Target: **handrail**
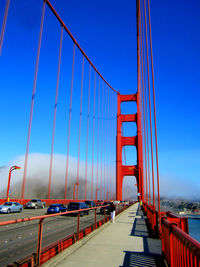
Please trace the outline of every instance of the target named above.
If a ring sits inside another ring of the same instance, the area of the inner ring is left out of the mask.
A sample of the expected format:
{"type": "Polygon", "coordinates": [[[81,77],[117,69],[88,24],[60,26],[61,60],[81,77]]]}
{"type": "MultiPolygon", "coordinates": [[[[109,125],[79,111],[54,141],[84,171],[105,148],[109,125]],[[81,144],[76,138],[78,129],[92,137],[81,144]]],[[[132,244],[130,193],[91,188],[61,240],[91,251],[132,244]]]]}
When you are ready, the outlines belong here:
{"type": "Polygon", "coordinates": [[[167,218],[163,217],[162,220],[162,234],[163,232],[162,241],[162,251],[167,262],[171,267],[179,266],[184,267],[191,266],[191,267],[195,266],[199,266],[200,262],[200,243],[184,231],[177,226],[176,223],[171,222],[167,218]]]}
{"type": "MultiPolygon", "coordinates": [[[[30,262],[31,264],[36,263],[36,267],[40,265],[40,263],[42,264],[57,254],[57,252],[56,251],[48,253],[47,254],[44,259],[43,255],[46,248],[42,249],[43,226],[44,220],[47,218],[65,215],[70,214],[77,213],[77,229],[75,233],[73,233],[73,237],[74,241],[69,241],[70,245],[64,246],[59,247],[59,252],[63,251],[63,250],[77,241],[84,236],[82,232],[85,230],[80,230],[80,216],[81,212],[90,210],[94,210],[94,223],[86,228],[86,229],[91,228],[93,229],[89,231],[89,233],[109,220],[109,217],[106,216],[106,207],[110,207],[109,203],[108,205],[100,206],[89,208],[76,210],[53,214],[48,215],[38,216],[27,218],[8,221],[4,222],[0,222],[0,226],[8,225],[18,223],[36,220],[39,220],[38,227],[37,252],[21,260],[20,261],[18,266],[25,266],[24,263],[30,262]],[[98,222],[97,221],[97,209],[101,209],[99,208],[104,208],[104,215],[103,213],[104,218],[98,222]]],[[[130,205],[127,206],[121,203],[116,205],[118,208],[116,215],[117,214],[119,213],[130,206],[130,205]]],[[[68,240],[68,237],[66,237],[65,240],[68,240]]],[[[87,232],[85,235],[89,234],[87,232]]],[[[62,241],[57,241],[62,243],[62,241]]],[[[63,241],[63,242],[67,242],[68,241],[63,241]]]]}
{"type": "Polygon", "coordinates": [[[45,219],[46,218],[59,216],[67,214],[75,213],[83,211],[97,209],[97,208],[106,207],[110,205],[106,205],[104,206],[100,206],[91,208],[76,210],[63,212],[61,213],[50,214],[48,215],[38,216],[26,218],[13,220],[2,222],[0,222],[0,226],[13,224],[17,223],[26,222],[28,221],[45,219]]]}

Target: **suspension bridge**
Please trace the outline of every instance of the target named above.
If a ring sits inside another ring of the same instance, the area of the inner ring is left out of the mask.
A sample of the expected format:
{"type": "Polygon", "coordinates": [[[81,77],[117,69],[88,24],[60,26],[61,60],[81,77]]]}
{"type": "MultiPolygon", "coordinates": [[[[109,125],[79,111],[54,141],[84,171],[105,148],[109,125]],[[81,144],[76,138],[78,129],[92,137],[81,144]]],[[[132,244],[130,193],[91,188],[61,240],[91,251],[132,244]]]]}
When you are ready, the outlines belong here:
{"type": "MultiPolygon", "coordinates": [[[[26,107],[25,115],[29,114],[26,143],[23,160],[15,163],[10,172],[6,199],[1,198],[1,204],[8,200],[24,205],[34,196],[31,182],[34,177],[38,187],[42,187],[41,198],[48,206],[54,203],[60,203],[66,205],[70,202],[83,202],[87,200],[100,201],[115,201],[118,216],[115,225],[109,224],[110,215],[106,213],[106,206],[102,206],[85,209],[91,214],[87,217],[80,218],[82,210],[78,210],[77,218],[56,214],[52,215],[44,215],[44,210],[30,211],[24,211],[19,215],[13,214],[3,218],[0,223],[2,249],[0,264],[12,266],[38,266],[44,264],[48,264],[48,260],[53,260],[49,266],[60,266],[68,260],[64,257],[61,264],[59,257],[69,247],[84,240],[102,228],[101,233],[90,240],[92,246],[99,244],[108,237],[111,243],[107,248],[98,247],[93,256],[96,260],[96,266],[102,266],[97,254],[104,253],[118,243],[116,250],[112,250],[110,257],[105,258],[105,266],[112,266],[111,258],[116,257],[115,265],[132,266],[150,266],[159,266],[163,266],[164,262],[170,266],[200,266],[200,244],[189,236],[187,218],[181,218],[169,212],[162,212],[160,206],[159,173],[156,115],[156,102],[154,77],[152,39],[151,32],[150,5],[149,0],[137,0],[137,91],[125,95],[111,86],[96,67],[69,30],[49,0],[43,0],[41,4],[41,15],[39,35],[35,57],[35,68],[33,74],[32,95],[23,102],[31,101],[30,110],[26,107]],[[128,205],[121,201],[127,198],[123,192],[123,181],[125,176],[134,177],[137,190],[137,203],[133,202],[128,205]],[[45,49],[51,41],[46,35],[46,28],[53,26],[49,24],[48,16],[56,23],[56,44],[53,48],[53,56],[52,62],[47,52],[44,57],[40,52],[45,49]],[[16,193],[12,187],[10,193],[11,172],[20,168],[20,189],[16,193]],[[126,163],[127,147],[134,147],[136,163],[132,164],[126,163]],[[136,134],[132,133],[128,136],[124,135],[124,128],[127,123],[135,124],[137,129],[136,134]],[[137,107],[136,111],[126,109],[126,113],[122,112],[122,103],[134,102],[137,107]],[[136,240],[127,236],[139,237],[141,244],[137,250],[136,240]],[[51,63],[54,68],[54,78],[48,71],[48,67],[51,63]],[[152,242],[149,246],[149,251],[143,251],[148,238],[152,242]],[[38,178],[33,170],[38,168],[41,172],[38,178]],[[116,238],[109,236],[112,231],[120,237],[116,238]],[[33,160],[37,155],[39,159],[36,166],[33,160]],[[126,253],[123,263],[123,252],[127,249],[131,250],[126,253]],[[157,251],[151,252],[155,246],[159,247],[157,251]],[[56,195],[59,183],[62,187],[56,195]],[[39,135],[41,139],[38,146],[37,139],[39,135]],[[99,213],[100,208],[104,209],[104,213],[99,213]],[[16,251],[16,245],[21,253],[16,251]],[[121,256],[117,257],[118,251],[121,256]]],[[[0,53],[2,60],[10,59],[6,45],[7,26],[9,19],[10,0],[6,0],[5,4],[0,37],[0,53]]],[[[82,247],[81,258],[71,259],[75,266],[93,266],[90,262],[80,265],[86,252],[82,247]]],[[[63,215],[73,214],[73,211],[65,211],[63,215]]],[[[25,88],[27,82],[24,76],[25,88]]]]}

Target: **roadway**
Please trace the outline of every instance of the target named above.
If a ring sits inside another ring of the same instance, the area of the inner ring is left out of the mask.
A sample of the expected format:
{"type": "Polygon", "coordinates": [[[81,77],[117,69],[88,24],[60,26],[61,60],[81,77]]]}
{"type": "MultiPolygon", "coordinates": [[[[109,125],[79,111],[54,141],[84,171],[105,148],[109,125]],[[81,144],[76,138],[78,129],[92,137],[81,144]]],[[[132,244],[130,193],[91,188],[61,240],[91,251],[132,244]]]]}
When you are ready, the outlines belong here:
{"type": "MultiPolygon", "coordinates": [[[[38,235],[38,224],[39,220],[33,220],[35,221],[24,222],[10,225],[0,226],[0,266],[6,266],[34,252],[36,252],[38,235]]],[[[59,216],[48,218],[44,220],[43,237],[42,247],[45,247],[50,244],[60,239],[77,231],[77,217],[74,215],[67,216],[63,215],[64,216],[59,216]]],[[[35,210],[29,209],[24,209],[22,213],[0,214],[0,222],[12,220],[32,217],[37,216],[41,216],[46,214],[46,208],[44,209],[39,209],[35,210]]],[[[94,223],[94,211],[90,211],[90,214],[80,217],[80,230],[94,223]]],[[[103,215],[97,213],[97,221],[103,218],[103,215]]]]}

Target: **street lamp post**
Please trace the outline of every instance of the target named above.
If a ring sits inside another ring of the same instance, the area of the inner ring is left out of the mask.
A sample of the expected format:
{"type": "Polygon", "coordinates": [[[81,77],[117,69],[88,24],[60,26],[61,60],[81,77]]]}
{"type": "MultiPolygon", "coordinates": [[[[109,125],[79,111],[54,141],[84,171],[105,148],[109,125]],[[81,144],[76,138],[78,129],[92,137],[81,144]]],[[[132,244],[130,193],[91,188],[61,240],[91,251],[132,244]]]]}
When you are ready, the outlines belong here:
{"type": "Polygon", "coordinates": [[[21,167],[16,166],[12,166],[9,170],[8,183],[7,188],[7,192],[6,197],[7,195],[7,201],[9,201],[9,195],[10,187],[11,175],[12,171],[17,169],[21,169],[21,167]]]}

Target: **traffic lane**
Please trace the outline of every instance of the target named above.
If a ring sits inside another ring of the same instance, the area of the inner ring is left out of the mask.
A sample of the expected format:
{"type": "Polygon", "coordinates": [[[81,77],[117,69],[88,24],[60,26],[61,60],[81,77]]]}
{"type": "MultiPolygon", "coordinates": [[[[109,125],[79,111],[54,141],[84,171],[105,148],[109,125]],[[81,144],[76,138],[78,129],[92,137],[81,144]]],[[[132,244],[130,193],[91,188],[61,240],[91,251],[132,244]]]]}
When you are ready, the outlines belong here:
{"type": "MultiPolygon", "coordinates": [[[[10,238],[7,238],[6,243],[1,242],[0,247],[0,266],[6,266],[6,265],[22,258],[36,251],[37,245],[38,231],[38,227],[34,228],[28,229],[19,235],[10,235],[10,238]]],[[[77,231],[77,218],[73,216],[58,216],[63,218],[59,220],[54,220],[54,223],[49,224],[49,222],[44,223],[43,237],[42,248],[69,235],[77,231]]],[[[94,223],[94,214],[90,214],[80,218],[80,229],[87,227],[94,223]]],[[[97,215],[97,221],[104,217],[101,215],[97,215]]]]}
{"type": "MultiPolygon", "coordinates": [[[[8,214],[0,213],[0,222],[3,222],[13,220],[22,219],[32,217],[38,216],[42,216],[47,214],[47,208],[43,208],[45,209],[22,209],[24,210],[20,213],[12,213],[8,214]]],[[[99,207],[97,210],[97,214],[99,211],[99,207]]],[[[90,211],[91,213],[91,210],[90,211]]]]}
{"type": "MultiPolygon", "coordinates": [[[[38,229],[38,226],[39,220],[32,220],[34,221],[21,222],[19,223],[6,225],[0,226],[0,244],[3,242],[9,240],[11,235],[12,239],[14,237],[18,238],[19,235],[21,239],[22,234],[23,235],[27,233],[26,232],[34,228],[35,228],[37,233],[38,229]]],[[[72,220],[77,221],[76,216],[77,215],[72,216],[74,215],[68,216],[70,215],[60,215],[58,216],[46,218],[44,220],[44,225],[45,227],[47,223],[49,225],[57,224],[57,222],[64,221],[72,220]]],[[[94,217],[94,211],[92,210],[91,209],[89,217],[90,216],[94,217]]],[[[35,214],[31,214],[36,216],[38,216],[35,214]]]]}
{"type": "Polygon", "coordinates": [[[28,218],[28,217],[41,216],[45,215],[47,211],[47,208],[43,208],[45,209],[22,209],[24,210],[20,213],[12,213],[8,214],[0,213],[0,222],[3,222],[12,220],[28,218]]]}

